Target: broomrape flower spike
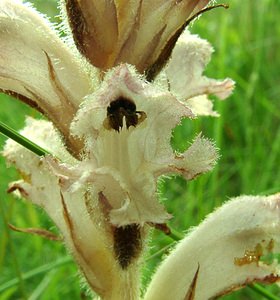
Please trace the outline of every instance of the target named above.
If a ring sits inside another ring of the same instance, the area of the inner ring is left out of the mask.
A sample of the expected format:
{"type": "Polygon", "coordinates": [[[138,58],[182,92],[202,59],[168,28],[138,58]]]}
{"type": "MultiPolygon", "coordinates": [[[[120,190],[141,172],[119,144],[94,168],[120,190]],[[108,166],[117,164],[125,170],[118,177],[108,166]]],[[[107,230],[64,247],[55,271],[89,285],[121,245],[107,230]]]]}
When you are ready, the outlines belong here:
{"type": "MultiPolygon", "coordinates": [[[[0,0],[0,91],[19,99],[35,108],[47,117],[49,121],[27,118],[26,125],[21,134],[51,154],[41,158],[9,139],[2,151],[8,162],[15,165],[23,176],[21,180],[10,184],[9,192],[14,192],[28,199],[45,210],[57,225],[66,245],[78,264],[91,289],[102,299],[125,300],[140,299],[140,271],[150,227],[163,228],[168,233],[167,222],[171,217],[157,197],[157,180],[161,175],[177,173],[190,180],[212,169],[218,157],[217,151],[213,143],[199,134],[184,153],[174,153],[170,145],[171,131],[184,118],[193,118],[202,115],[217,115],[207,97],[210,93],[224,100],[231,94],[234,84],[231,79],[216,80],[205,77],[203,71],[213,51],[209,43],[188,32],[184,27],[201,11],[209,10],[207,0],[108,1],[92,0],[67,0],[60,3],[67,38],[62,39],[49,21],[28,4],[18,0],[0,0]]],[[[268,265],[260,261],[260,257],[267,252],[273,253],[279,249],[279,195],[266,197],[242,197],[231,201],[208,217],[198,228],[192,230],[177,246],[154,275],[143,299],[206,299],[217,296],[254,281],[273,282],[279,279],[277,264],[268,265]]],[[[48,236],[47,232],[33,229],[24,231],[48,236]]]]}

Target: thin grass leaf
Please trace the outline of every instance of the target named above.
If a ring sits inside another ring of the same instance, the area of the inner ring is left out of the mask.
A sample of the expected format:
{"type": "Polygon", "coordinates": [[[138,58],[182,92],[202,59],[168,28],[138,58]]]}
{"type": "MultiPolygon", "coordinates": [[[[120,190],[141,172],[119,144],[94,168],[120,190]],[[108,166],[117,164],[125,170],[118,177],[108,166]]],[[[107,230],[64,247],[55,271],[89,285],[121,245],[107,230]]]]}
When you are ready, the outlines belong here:
{"type": "Polygon", "coordinates": [[[7,125],[0,121],[0,133],[1,133],[9,138],[13,140],[21,145],[39,156],[44,156],[50,154],[48,151],[42,148],[38,145],[34,143],[30,140],[23,136],[13,129],[7,125]]]}
{"type": "MultiPolygon", "coordinates": [[[[54,270],[62,266],[72,262],[72,258],[68,256],[65,256],[52,263],[50,263],[46,264],[27,272],[22,274],[22,279],[25,280],[35,277],[43,273],[46,273],[52,270],[54,270]]],[[[0,293],[18,284],[19,283],[19,279],[15,278],[11,280],[4,283],[0,285],[0,293]]]]}
{"type": "Polygon", "coordinates": [[[53,270],[46,274],[46,275],[37,287],[32,293],[29,298],[29,300],[35,300],[40,299],[41,295],[42,295],[53,278],[56,272],[56,270],[53,270]]]}
{"type": "Polygon", "coordinates": [[[265,288],[258,284],[254,284],[254,285],[249,286],[250,288],[260,295],[264,296],[266,299],[273,300],[279,300],[279,296],[274,295],[271,293],[265,288]]]}

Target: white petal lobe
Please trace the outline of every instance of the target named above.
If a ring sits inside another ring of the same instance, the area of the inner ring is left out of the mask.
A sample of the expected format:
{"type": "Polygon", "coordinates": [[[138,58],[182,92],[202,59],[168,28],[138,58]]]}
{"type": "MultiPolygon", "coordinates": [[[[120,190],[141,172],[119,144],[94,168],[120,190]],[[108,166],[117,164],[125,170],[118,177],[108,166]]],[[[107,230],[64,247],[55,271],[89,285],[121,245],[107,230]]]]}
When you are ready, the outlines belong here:
{"type": "MultiPolygon", "coordinates": [[[[207,41],[201,39],[196,35],[192,35],[186,30],[179,39],[173,51],[171,59],[167,66],[166,71],[170,87],[170,90],[182,100],[184,100],[188,105],[188,99],[192,98],[196,96],[213,94],[211,95],[215,95],[221,99],[225,99],[231,94],[234,87],[234,82],[230,79],[226,79],[222,81],[208,78],[203,75],[204,68],[210,60],[213,49],[207,41]]],[[[190,105],[195,115],[201,115],[200,110],[196,110],[196,107],[191,104],[190,105]]],[[[213,114],[212,110],[210,110],[209,115],[213,114]]],[[[205,116],[205,110],[203,114],[205,116]]]]}

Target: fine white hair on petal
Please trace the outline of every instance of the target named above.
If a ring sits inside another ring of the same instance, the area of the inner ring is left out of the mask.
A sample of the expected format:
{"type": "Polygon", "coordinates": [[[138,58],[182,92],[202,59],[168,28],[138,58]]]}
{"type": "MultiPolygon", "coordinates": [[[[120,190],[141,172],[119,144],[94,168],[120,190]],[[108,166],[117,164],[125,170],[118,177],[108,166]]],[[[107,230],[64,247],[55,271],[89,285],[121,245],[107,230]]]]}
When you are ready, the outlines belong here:
{"type": "Polygon", "coordinates": [[[184,159],[184,164],[190,169],[192,174],[198,174],[206,172],[212,169],[216,162],[219,156],[217,149],[214,143],[208,139],[200,136],[202,135],[198,135],[195,139],[191,146],[183,153],[184,159]]]}
{"type": "MultiPolygon", "coordinates": [[[[104,229],[93,222],[88,211],[87,202],[85,198],[85,189],[80,189],[75,191],[63,189],[61,179],[58,175],[58,171],[70,172],[65,174],[70,176],[71,168],[69,171],[63,164],[60,169],[56,159],[51,157],[41,158],[35,154],[12,140],[8,140],[4,149],[3,153],[9,163],[13,163],[23,176],[23,180],[11,183],[9,187],[9,192],[18,192],[21,196],[26,198],[33,203],[43,208],[56,224],[63,236],[64,241],[74,256],[91,285],[102,294],[106,294],[110,290],[112,283],[111,278],[118,280],[119,270],[110,248],[104,238],[104,229]],[[57,173],[54,172],[55,167],[57,162],[57,173]]],[[[25,136],[39,145],[45,148],[65,162],[71,167],[77,163],[77,162],[64,148],[59,135],[50,122],[42,120],[35,120],[28,117],[26,127],[20,132],[25,136]]]]}
{"type": "Polygon", "coordinates": [[[202,75],[205,67],[208,63],[213,52],[212,46],[206,41],[200,38],[196,35],[192,35],[186,30],[179,39],[174,49],[170,60],[166,68],[166,72],[170,86],[170,90],[182,100],[186,101],[190,98],[200,95],[211,94],[215,95],[221,99],[227,98],[231,93],[234,87],[234,82],[230,79],[226,79],[222,81],[218,80],[210,79],[202,75]]]}
{"type": "MultiPolygon", "coordinates": [[[[168,162],[168,167],[169,172],[173,172],[182,174],[188,181],[203,173],[210,171],[214,166],[216,162],[219,157],[218,150],[213,142],[208,139],[203,137],[202,138],[200,133],[194,140],[190,147],[182,154],[177,154],[173,160],[168,162]]],[[[168,171],[166,169],[163,171],[158,170],[158,174],[163,174],[168,171]]]]}
{"type": "Polygon", "coordinates": [[[198,267],[199,271],[195,292],[195,300],[211,299],[253,282],[274,282],[280,279],[280,274],[278,266],[260,261],[260,256],[271,253],[277,253],[280,249],[280,194],[268,196],[243,196],[230,200],[210,215],[197,227],[190,231],[184,239],[177,245],[173,251],[163,262],[155,274],[149,286],[144,300],[157,300],[184,299],[191,284],[198,267]]]}

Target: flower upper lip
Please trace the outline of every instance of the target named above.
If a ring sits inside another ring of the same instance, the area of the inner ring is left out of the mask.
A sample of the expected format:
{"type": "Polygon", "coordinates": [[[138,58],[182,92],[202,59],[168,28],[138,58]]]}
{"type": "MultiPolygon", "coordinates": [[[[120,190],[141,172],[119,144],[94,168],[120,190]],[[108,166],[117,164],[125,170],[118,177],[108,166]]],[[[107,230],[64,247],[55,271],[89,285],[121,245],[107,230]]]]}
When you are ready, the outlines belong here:
{"type": "MultiPolygon", "coordinates": [[[[118,0],[112,1],[88,0],[81,1],[75,0],[68,0],[66,3],[66,9],[70,25],[75,43],[80,52],[95,66],[104,70],[111,68],[122,62],[128,63],[136,66],[137,70],[142,73],[151,68],[165,49],[166,46],[172,50],[179,35],[178,30],[184,26],[189,18],[208,4],[209,0],[183,0],[179,1],[169,0],[149,1],[145,0],[131,1],[122,1],[118,0]]],[[[169,58],[171,51],[166,51],[165,61],[169,58]]]]}
{"type": "MultiPolygon", "coordinates": [[[[66,1],[66,9],[68,13],[70,25],[77,47],[92,65],[85,61],[71,43],[72,39],[69,35],[70,46],[61,39],[50,23],[38,15],[36,11],[27,5],[23,5],[16,1],[3,0],[0,4],[0,36],[1,40],[0,53],[0,91],[16,97],[34,107],[48,117],[55,125],[63,136],[67,149],[74,157],[79,158],[85,142],[72,136],[69,129],[72,121],[85,97],[99,88],[103,75],[102,71],[124,62],[134,65],[140,72],[155,75],[153,67],[165,47],[185,21],[209,2],[208,0],[198,1],[191,0],[175,1],[160,0],[151,2],[146,0],[138,1],[124,1],[70,0],[66,1]],[[101,68],[96,69],[91,65],[101,68]]],[[[176,92],[177,87],[170,78],[174,68],[168,72],[168,79],[175,88],[171,92],[176,92]]],[[[203,93],[207,93],[207,82],[203,93]]]]}

